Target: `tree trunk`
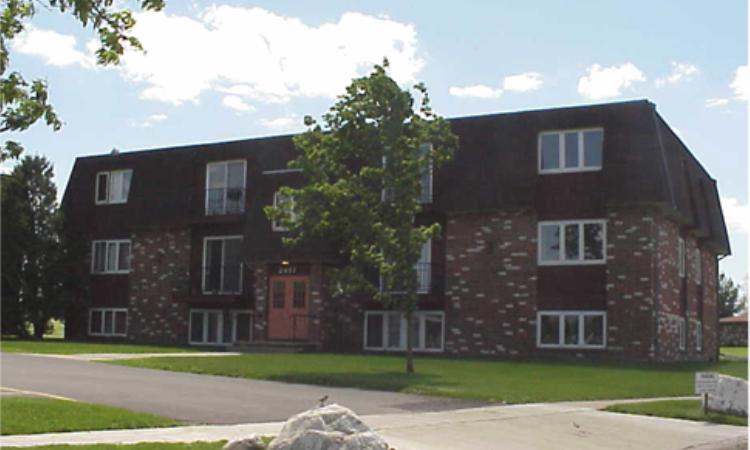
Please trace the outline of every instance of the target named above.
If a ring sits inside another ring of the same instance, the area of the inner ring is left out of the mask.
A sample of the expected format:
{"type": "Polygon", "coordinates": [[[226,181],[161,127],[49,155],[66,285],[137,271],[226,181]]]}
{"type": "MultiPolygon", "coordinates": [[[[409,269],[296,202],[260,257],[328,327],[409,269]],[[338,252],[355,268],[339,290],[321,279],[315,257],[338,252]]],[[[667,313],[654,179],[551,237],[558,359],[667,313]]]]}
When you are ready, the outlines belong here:
{"type": "Polygon", "coordinates": [[[37,339],[41,340],[43,337],[45,333],[48,320],[44,319],[38,319],[33,322],[34,329],[34,335],[35,339],[37,339]]]}
{"type": "Polygon", "coordinates": [[[405,316],[407,324],[406,337],[406,373],[413,373],[414,371],[413,353],[412,344],[412,326],[411,322],[413,316],[411,312],[406,312],[405,316]]]}

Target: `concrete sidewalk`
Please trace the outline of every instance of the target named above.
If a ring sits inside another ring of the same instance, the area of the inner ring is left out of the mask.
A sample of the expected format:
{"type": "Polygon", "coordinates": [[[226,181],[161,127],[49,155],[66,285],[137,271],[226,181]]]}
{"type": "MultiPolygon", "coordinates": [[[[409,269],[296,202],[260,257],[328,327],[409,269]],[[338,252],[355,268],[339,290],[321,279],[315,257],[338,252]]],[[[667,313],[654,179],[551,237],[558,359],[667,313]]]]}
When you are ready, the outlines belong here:
{"type": "MultiPolygon", "coordinates": [[[[603,412],[591,406],[572,404],[531,404],[511,406],[495,406],[448,411],[401,414],[380,414],[362,416],[365,422],[382,434],[391,447],[401,450],[419,450],[534,449],[640,449],[644,450],[711,449],[747,449],[747,429],[740,427],[603,412]]],[[[180,427],[176,428],[64,433],[0,437],[0,447],[60,444],[216,441],[238,439],[255,433],[270,435],[276,434],[282,426],[281,422],[251,424],[180,427]]]]}

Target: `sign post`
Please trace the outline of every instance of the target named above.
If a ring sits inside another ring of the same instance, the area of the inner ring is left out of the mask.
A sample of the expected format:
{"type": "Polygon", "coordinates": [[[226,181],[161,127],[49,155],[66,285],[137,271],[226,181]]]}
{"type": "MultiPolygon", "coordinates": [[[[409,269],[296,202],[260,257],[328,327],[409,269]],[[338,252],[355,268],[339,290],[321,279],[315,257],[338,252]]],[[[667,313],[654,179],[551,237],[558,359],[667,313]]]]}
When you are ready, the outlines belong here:
{"type": "Polygon", "coordinates": [[[707,412],[708,400],[708,394],[714,394],[718,391],[719,374],[712,372],[695,372],[695,393],[702,395],[702,403],[704,416],[707,412]]]}

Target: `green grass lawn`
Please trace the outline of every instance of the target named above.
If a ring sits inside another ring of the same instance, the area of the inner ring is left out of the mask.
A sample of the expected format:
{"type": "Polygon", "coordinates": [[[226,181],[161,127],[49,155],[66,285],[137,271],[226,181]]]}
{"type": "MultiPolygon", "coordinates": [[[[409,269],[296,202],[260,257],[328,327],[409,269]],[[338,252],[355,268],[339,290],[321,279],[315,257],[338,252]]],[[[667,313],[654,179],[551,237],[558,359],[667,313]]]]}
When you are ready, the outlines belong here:
{"type": "Polygon", "coordinates": [[[721,347],[719,352],[723,355],[730,356],[740,358],[748,358],[748,347],[721,347]]]}
{"type": "Polygon", "coordinates": [[[41,398],[15,397],[4,397],[0,402],[0,407],[2,411],[2,421],[0,421],[0,434],[5,435],[76,431],[165,427],[181,425],[179,421],[149,414],[139,413],[112,407],[71,401],[41,398]]]}
{"type": "Polygon", "coordinates": [[[220,358],[172,358],[164,357],[112,362],[123,365],[206,374],[322,385],[339,386],[516,403],[693,395],[694,371],[716,371],[747,379],[747,363],[743,361],[725,361],[709,364],[651,364],[499,361],[431,358],[416,358],[416,374],[406,375],[403,370],[404,359],[398,356],[315,354],[247,354],[220,358]]]}
{"type": "Polygon", "coordinates": [[[0,342],[0,351],[4,352],[27,353],[60,354],[105,353],[153,353],[192,352],[196,351],[195,349],[180,347],[171,347],[109,343],[83,342],[65,341],[60,339],[28,340],[23,340],[3,338],[0,342]]]}
{"type": "MultiPolygon", "coordinates": [[[[109,450],[113,449],[118,450],[220,450],[227,441],[217,441],[215,442],[174,443],[145,443],[126,445],[103,444],[91,445],[58,445],[42,446],[24,447],[25,450],[109,450]]],[[[4,447],[8,450],[19,450],[22,448],[16,447],[4,447]]]]}
{"type": "Polygon", "coordinates": [[[711,422],[721,424],[744,426],[748,425],[747,417],[741,417],[712,412],[704,415],[701,406],[701,400],[667,400],[665,401],[656,401],[646,402],[617,404],[604,408],[605,411],[661,417],[711,422]]]}

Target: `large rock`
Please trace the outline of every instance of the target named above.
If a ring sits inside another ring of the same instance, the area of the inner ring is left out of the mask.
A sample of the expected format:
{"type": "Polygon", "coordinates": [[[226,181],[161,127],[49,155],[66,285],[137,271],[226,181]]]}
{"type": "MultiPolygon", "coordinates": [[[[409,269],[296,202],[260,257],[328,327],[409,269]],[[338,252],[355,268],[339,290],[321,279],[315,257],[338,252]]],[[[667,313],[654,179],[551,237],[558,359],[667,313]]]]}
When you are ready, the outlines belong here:
{"type": "Polygon", "coordinates": [[[747,416],[748,412],[748,382],[742,379],[725,375],[719,375],[718,388],[716,394],[712,394],[708,395],[708,400],[707,409],[713,411],[742,416],[747,416]]]}
{"type": "Polygon", "coordinates": [[[388,445],[381,437],[374,432],[349,409],[336,404],[309,410],[294,416],[287,421],[279,434],[269,445],[268,450],[388,450],[388,445]]]}
{"type": "Polygon", "coordinates": [[[223,446],[223,450],[265,450],[266,446],[261,437],[256,435],[252,435],[251,437],[239,440],[229,442],[223,446]]]}

